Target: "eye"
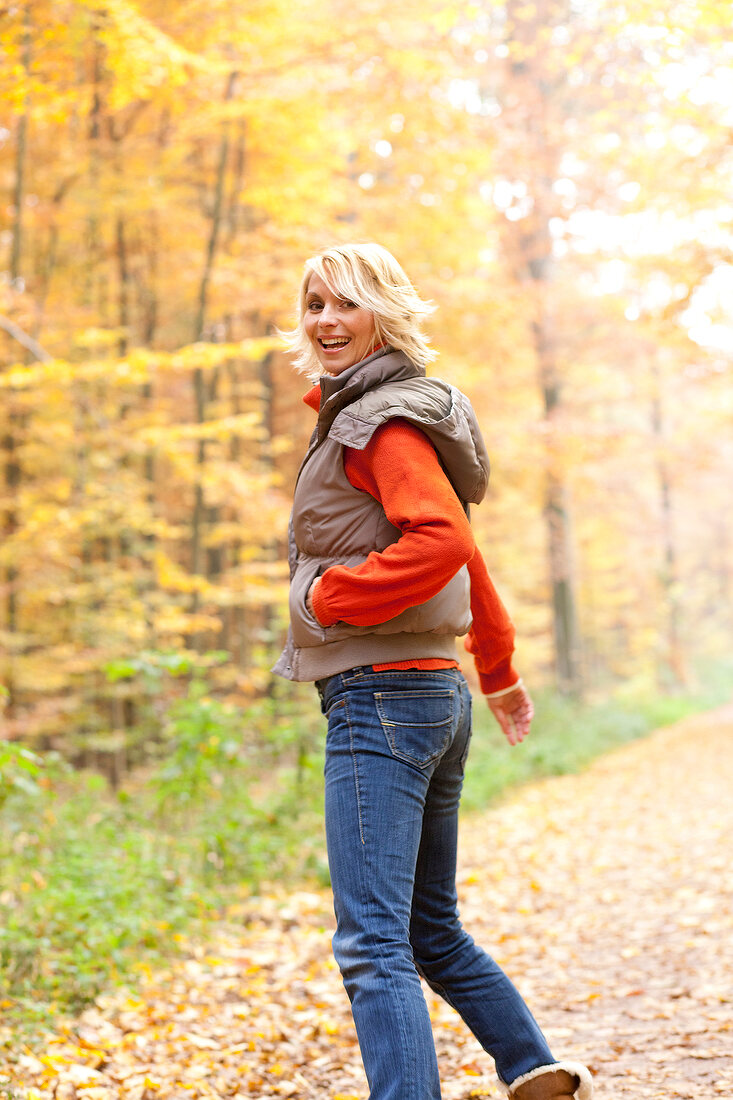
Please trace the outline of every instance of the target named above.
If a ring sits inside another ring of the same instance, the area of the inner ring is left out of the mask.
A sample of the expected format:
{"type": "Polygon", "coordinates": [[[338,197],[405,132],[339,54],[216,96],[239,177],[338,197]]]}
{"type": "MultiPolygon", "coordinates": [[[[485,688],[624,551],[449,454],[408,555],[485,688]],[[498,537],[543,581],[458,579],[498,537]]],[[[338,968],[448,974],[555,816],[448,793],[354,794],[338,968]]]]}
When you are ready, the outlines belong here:
{"type": "Polygon", "coordinates": [[[358,304],[350,300],[346,299],[342,299],[340,304],[345,308],[351,309],[355,309],[359,308],[358,304]]]}
{"type": "Polygon", "coordinates": [[[323,308],[322,301],[314,299],[307,303],[307,310],[313,312],[319,311],[323,308]]]}

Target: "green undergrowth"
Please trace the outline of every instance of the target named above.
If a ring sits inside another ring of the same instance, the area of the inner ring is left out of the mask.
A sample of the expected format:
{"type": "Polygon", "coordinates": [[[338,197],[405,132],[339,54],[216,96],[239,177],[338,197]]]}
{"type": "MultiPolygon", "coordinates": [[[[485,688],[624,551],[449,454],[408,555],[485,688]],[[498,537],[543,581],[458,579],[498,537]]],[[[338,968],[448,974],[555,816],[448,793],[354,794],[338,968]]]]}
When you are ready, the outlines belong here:
{"type": "MultiPolygon", "coordinates": [[[[169,710],[161,754],[114,791],[100,774],[75,771],[55,755],[42,756],[17,745],[0,742],[0,1020],[0,1042],[17,1043],[19,1034],[29,1039],[48,1023],[76,1012],[117,981],[134,984],[139,971],[176,955],[193,939],[206,937],[218,920],[236,921],[256,907],[256,896],[271,884],[327,883],[322,824],[322,720],[310,693],[297,694],[286,706],[268,699],[243,712],[224,705],[206,695],[206,685],[194,679],[187,696],[169,710]]],[[[731,665],[708,675],[704,690],[656,698],[632,689],[601,701],[582,703],[542,692],[536,698],[537,717],[530,737],[521,747],[509,749],[485,706],[477,700],[474,737],[467,772],[464,809],[476,813],[518,785],[538,777],[576,771],[598,755],[686,715],[715,706],[730,697],[731,665]]]]}
{"type": "Polygon", "coordinates": [[[117,790],[98,772],[75,770],[56,754],[38,754],[16,744],[0,741],[0,1045],[19,1030],[31,1035],[43,1024],[78,1011],[102,990],[119,981],[134,982],[136,972],[184,950],[186,941],[205,936],[212,923],[243,910],[262,882],[293,882],[307,878],[327,881],[323,855],[319,752],[321,717],[310,693],[297,691],[288,699],[264,699],[244,710],[217,701],[200,678],[194,677],[186,695],[171,706],[162,722],[161,741],[117,790]]]}

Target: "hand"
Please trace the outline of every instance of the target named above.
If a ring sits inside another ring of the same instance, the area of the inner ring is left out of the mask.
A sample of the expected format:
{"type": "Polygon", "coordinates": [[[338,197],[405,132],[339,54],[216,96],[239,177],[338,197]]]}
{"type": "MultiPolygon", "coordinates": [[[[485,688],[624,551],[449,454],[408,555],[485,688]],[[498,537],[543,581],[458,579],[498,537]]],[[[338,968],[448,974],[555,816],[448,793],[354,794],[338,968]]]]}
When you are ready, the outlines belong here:
{"type": "Polygon", "coordinates": [[[321,578],[317,577],[310,586],[306,596],[306,607],[310,614],[315,618],[317,622],[319,621],[316,615],[313,603],[313,594],[317,584],[321,578]]]}
{"type": "Polygon", "coordinates": [[[496,698],[487,700],[490,708],[507,739],[510,745],[515,745],[521,743],[529,732],[534,710],[530,696],[522,685],[518,685],[514,690],[496,698]]]}

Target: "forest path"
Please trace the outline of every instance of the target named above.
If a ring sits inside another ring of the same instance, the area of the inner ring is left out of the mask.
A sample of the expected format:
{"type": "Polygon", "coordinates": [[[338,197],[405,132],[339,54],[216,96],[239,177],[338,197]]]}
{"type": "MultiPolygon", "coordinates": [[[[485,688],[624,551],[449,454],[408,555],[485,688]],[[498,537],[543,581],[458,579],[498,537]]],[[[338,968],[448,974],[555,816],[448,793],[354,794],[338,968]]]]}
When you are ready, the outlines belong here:
{"type": "MultiPolygon", "coordinates": [[[[463,823],[460,893],[464,923],[509,972],[531,1004],[557,1056],[585,1061],[595,1073],[597,1100],[733,1097],[733,705],[684,721],[604,757],[581,775],[549,779],[517,792],[510,801],[463,823]]],[[[23,1053],[16,1065],[0,1069],[13,1080],[7,1095],[96,1100],[202,1097],[290,1097],[296,1100],[363,1100],[367,1094],[345,995],[329,952],[332,920],[328,893],[300,893],[250,900],[246,928],[225,927],[213,942],[191,951],[193,957],[147,979],[136,997],[116,993],[102,998],[69,1029],[52,1038],[41,1056],[23,1053]]],[[[429,993],[446,1100],[500,1096],[490,1061],[453,1013],[429,993]]]]}

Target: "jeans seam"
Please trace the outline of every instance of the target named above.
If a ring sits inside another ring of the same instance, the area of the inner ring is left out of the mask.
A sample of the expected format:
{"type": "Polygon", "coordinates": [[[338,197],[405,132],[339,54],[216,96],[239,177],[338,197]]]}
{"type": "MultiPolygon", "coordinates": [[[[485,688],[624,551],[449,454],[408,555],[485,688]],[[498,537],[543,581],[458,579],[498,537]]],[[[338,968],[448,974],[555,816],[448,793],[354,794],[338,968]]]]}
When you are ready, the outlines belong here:
{"type": "MultiPolygon", "coordinates": [[[[366,844],[362,794],[354,733],[347,697],[344,697],[344,711],[349,730],[350,748],[355,789],[357,814],[360,838],[363,849],[363,871],[368,882],[373,879],[375,872],[372,861],[372,853],[366,844]]],[[[405,1005],[400,985],[394,981],[394,976],[390,973],[387,978],[393,990],[393,996],[399,1008],[399,1025],[402,1047],[411,1063],[409,1077],[413,1088],[418,1079],[416,1056],[416,1050],[409,1040],[405,1005]]],[[[373,907],[373,901],[367,888],[368,927],[373,930],[376,923],[376,917],[373,907]]],[[[383,960],[387,959],[384,946],[380,944],[372,932],[371,938],[374,952],[383,960]]],[[[409,944],[409,930],[406,940],[409,944]]]]}
{"type": "MultiPolygon", "coordinates": [[[[399,1025],[402,1048],[406,1055],[406,1060],[409,1051],[410,1068],[409,1079],[412,1093],[414,1086],[418,1081],[416,1057],[416,1045],[410,1042],[406,1018],[405,1003],[400,985],[394,981],[394,975],[390,970],[387,975],[387,980],[392,988],[395,1002],[399,1007],[399,1025]]],[[[367,879],[370,883],[374,876],[374,868],[370,849],[365,846],[363,867],[367,879]]],[[[367,890],[368,927],[373,930],[376,923],[376,919],[373,904],[373,898],[368,888],[367,890]]],[[[372,932],[370,937],[376,954],[384,961],[388,957],[383,944],[379,942],[372,932]]],[[[409,945],[409,928],[406,941],[409,945]]]]}
{"type": "Polygon", "coordinates": [[[345,699],[341,699],[332,704],[328,704],[328,708],[325,712],[325,716],[327,721],[335,711],[340,708],[345,707],[346,703],[345,699]]]}
{"type": "Polygon", "coordinates": [[[344,698],[344,710],[349,731],[350,752],[352,761],[356,801],[357,815],[361,845],[365,847],[365,840],[362,809],[362,803],[359,773],[356,751],[354,741],[354,734],[348,707],[348,700],[344,698]]]}

